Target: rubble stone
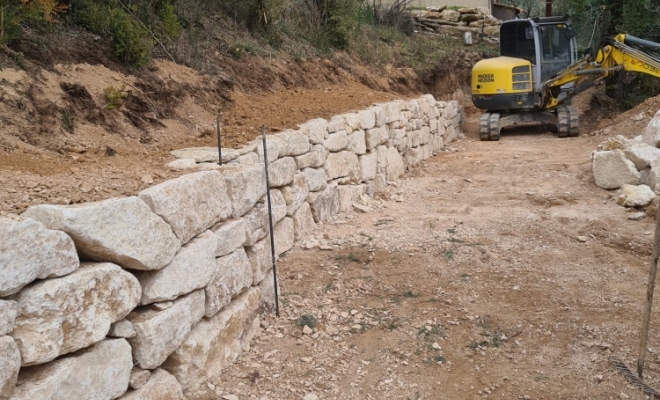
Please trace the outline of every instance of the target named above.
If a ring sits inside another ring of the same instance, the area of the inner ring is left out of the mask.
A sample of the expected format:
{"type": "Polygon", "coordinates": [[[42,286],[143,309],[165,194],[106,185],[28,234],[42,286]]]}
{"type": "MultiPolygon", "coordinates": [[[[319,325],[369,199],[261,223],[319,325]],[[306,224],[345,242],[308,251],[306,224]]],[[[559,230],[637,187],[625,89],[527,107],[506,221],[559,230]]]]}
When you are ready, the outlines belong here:
{"type": "Polygon", "coordinates": [[[205,316],[208,318],[213,316],[225,306],[230,303],[231,299],[235,297],[252,285],[253,281],[252,267],[244,248],[240,247],[229,255],[222,257],[216,259],[216,274],[214,278],[205,289],[206,297],[205,316]]]}
{"type": "Polygon", "coordinates": [[[133,367],[130,374],[129,383],[129,388],[137,390],[144,386],[150,378],[151,374],[151,370],[144,370],[137,367],[133,367]]]}
{"type": "Polygon", "coordinates": [[[301,130],[289,130],[273,135],[283,140],[286,146],[277,157],[296,156],[307,153],[310,148],[310,144],[308,136],[301,130]]]}
{"type": "Polygon", "coordinates": [[[221,257],[229,254],[244,245],[247,239],[246,232],[246,225],[244,219],[232,219],[216,225],[211,229],[217,238],[217,248],[215,254],[216,257],[221,257]]]}
{"type": "Polygon", "coordinates": [[[176,378],[169,373],[162,369],[156,369],[150,376],[147,382],[137,390],[131,391],[118,399],[120,400],[185,400],[181,387],[176,378]]]}
{"type": "Polygon", "coordinates": [[[296,162],[292,157],[283,157],[269,164],[269,184],[271,188],[284,186],[290,184],[293,180],[294,176],[298,169],[296,162]]]}
{"type": "Polygon", "coordinates": [[[289,217],[286,217],[276,224],[274,228],[274,240],[275,244],[276,254],[279,255],[289,250],[293,247],[294,243],[295,236],[294,231],[294,225],[293,218],[289,217]]]}
{"type": "Polygon", "coordinates": [[[122,320],[115,322],[111,325],[110,329],[107,334],[108,337],[121,338],[133,338],[136,334],[135,330],[131,322],[126,319],[122,319],[122,320]]]}
{"type": "Polygon", "coordinates": [[[0,336],[5,335],[13,331],[18,311],[18,306],[16,301],[10,300],[4,300],[0,299],[0,336]]]}
{"type": "Polygon", "coordinates": [[[300,126],[301,131],[308,136],[309,142],[313,144],[322,144],[328,135],[328,121],[321,118],[308,121],[300,126]]]}
{"type": "Polygon", "coordinates": [[[272,260],[270,238],[267,237],[256,243],[252,246],[246,248],[246,252],[251,266],[252,274],[252,284],[256,285],[264,279],[268,270],[272,268],[272,260]]]}
{"type": "Polygon", "coordinates": [[[339,203],[336,184],[326,186],[324,190],[316,192],[310,192],[307,200],[311,207],[312,214],[316,223],[321,222],[329,219],[338,213],[339,209],[339,203]]]}
{"type": "Polygon", "coordinates": [[[3,362],[0,362],[0,399],[10,399],[17,381],[21,364],[20,352],[13,338],[9,336],[0,336],[0,359],[3,362]]]}
{"type": "Polygon", "coordinates": [[[597,152],[593,156],[592,165],[592,169],[596,183],[596,185],[604,189],[618,189],[625,184],[636,185],[640,182],[640,175],[632,161],[628,160],[622,150],[618,150],[597,152]]]}
{"type": "Polygon", "coordinates": [[[354,182],[359,181],[359,164],[357,155],[348,151],[344,151],[342,152],[329,154],[326,162],[324,166],[325,171],[329,180],[333,180],[342,177],[349,177],[354,182]]]}
{"type": "Polygon", "coordinates": [[[305,168],[302,172],[305,176],[308,186],[310,192],[318,191],[324,189],[327,185],[328,178],[326,173],[323,168],[305,168]]]}
{"type": "Polygon", "coordinates": [[[311,150],[307,153],[303,155],[297,156],[295,158],[298,169],[302,170],[302,169],[310,167],[322,167],[325,162],[327,157],[328,151],[323,145],[319,144],[320,145],[314,145],[311,150]]]}
{"type": "Polygon", "coordinates": [[[294,229],[295,240],[299,241],[304,239],[316,229],[316,224],[313,217],[309,203],[305,202],[301,206],[293,215],[294,229]]]}
{"type": "Polygon", "coordinates": [[[285,186],[280,189],[286,203],[286,215],[291,216],[305,201],[309,192],[308,184],[304,174],[301,172],[297,172],[291,185],[285,186]]]}
{"type": "Polygon", "coordinates": [[[346,148],[348,144],[348,136],[347,131],[343,130],[329,134],[328,138],[323,142],[324,147],[331,152],[335,152],[340,151],[346,148]]]}
{"type": "MultiPolygon", "coordinates": [[[[266,188],[265,171],[262,164],[246,166],[234,165],[224,166],[222,170],[222,177],[224,180],[228,197],[231,201],[232,209],[232,217],[236,218],[241,216],[250,210],[266,193],[266,188]]],[[[222,196],[215,201],[223,201],[222,196]]],[[[213,195],[214,200],[216,195],[213,195]]]]}
{"type": "Polygon", "coordinates": [[[645,143],[640,144],[635,144],[623,150],[627,158],[634,163],[635,167],[639,170],[642,170],[650,167],[652,161],[656,159],[660,158],[660,149],[649,145],[645,143]]]}
{"type": "Polygon", "coordinates": [[[365,189],[366,189],[364,185],[339,185],[337,188],[339,207],[339,212],[346,212],[352,209],[354,202],[359,199],[361,194],[365,193],[365,189]]]}
{"type": "MultiPolygon", "coordinates": [[[[189,148],[179,149],[171,151],[171,155],[178,159],[194,159],[196,163],[203,163],[207,162],[218,163],[219,158],[218,147],[195,147],[193,148],[189,148]]],[[[223,163],[226,163],[237,158],[239,154],[236,150],[230,149],[222,149],[222,155],[223,163]]]]}
{"type": "Polygon", "coordinates": [[[359,157],[360,175],[360,182],[365,182],[373,180],[375,178],[377,171],[377,155],[374,151],[366,154],[359,157]]]}
{"type": "Polygon", "coordinates": [[[617,199],[617,204],[626,207],[644,207],[650,204],[656,196],[652,189],[645,185],[630,185],[626,184],[621,187],[619,195],[617,199]]]}

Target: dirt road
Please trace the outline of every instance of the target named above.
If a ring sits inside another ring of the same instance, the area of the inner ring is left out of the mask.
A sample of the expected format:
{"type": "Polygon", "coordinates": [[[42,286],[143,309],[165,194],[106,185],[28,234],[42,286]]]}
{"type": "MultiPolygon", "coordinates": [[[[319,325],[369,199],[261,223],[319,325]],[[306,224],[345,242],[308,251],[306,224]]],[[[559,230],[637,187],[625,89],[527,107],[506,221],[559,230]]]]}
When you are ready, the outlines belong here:
{"type": "MultiPolygon", "coordinates": [[[[268,317],[249,354],[212,380],[213,384],[200,390],[193,398],[208,399],[231,394],[243,398],[270,399],[596,399],[645,398],[613,369],[608,358],[614,354],[633,367],[636,357],[647,272],[654,227],[652,218],[630,221],[626,210],[616,204],[614,195],[596,187],[590,169],[590,153],[602,139],[585,136],[563,140],[550,133],[505,135],[500,142],[479,142],[472,122],[466,138],[450,145],[457,151],[441,153],[408,175],[384,200],[374,202],[371,213],[351,213],[320,227],[312,239],[328,250],[295,248],[279,261],[282,318],[268,317]],[[304,324],[314,329],[303,334],[304,324]]],[[[660,327],[656,315],[651,327],[647,383],[660,387],[660,327]]]]}

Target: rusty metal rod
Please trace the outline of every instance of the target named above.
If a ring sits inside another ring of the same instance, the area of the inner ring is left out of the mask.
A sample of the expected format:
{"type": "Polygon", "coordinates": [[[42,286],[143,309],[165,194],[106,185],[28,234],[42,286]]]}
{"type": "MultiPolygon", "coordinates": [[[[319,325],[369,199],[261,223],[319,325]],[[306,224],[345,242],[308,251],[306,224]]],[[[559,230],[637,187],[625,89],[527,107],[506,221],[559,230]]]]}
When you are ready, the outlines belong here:
{"type": "Polygon", "coordinates": [[[262,131],[263,147],[265,171],[266,178],[267,200],[269,220],[270,236],[271,250],[272,266],[273,270],[276,316],[280,318],[279,305],[278,285],[276,263],[276,252],[273,233],[274,231],[273,227],[272,210],[269,179],[267,149],[265,131],[265,126],[262,125],[262,131]]]}
{"type": "Polygon", "coordinates": [[[219,160],[218,164],[222,166],[222,156],[221,145],[221,141],[220,124],[218,116],[216,119],[217,143],[218,143],[218,150],[219,160]]]}

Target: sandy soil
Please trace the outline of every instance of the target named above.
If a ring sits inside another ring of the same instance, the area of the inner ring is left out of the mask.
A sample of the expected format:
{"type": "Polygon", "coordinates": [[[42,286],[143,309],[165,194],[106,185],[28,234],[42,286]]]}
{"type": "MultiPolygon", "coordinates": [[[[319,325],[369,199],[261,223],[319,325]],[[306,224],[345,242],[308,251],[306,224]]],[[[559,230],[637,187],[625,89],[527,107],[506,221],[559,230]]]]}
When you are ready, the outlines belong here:
{"type": "MultiPolygon", "coordinates": [[[[654,223],[651,218],[629,221],[627,210],[617,205],[613,194],[594,186],[589,154],[604,138],[587,134],[577,138],[561,139],[550,133],[508,133],[498,142],[479,142],[473,116],[465,139],[452,143],[453,150],[440,154],[413,171],[383,199],[372,202],[372,213],[350,213],[320,227],[310,244],[317,242],[329,250],[295,248],[278,262],[281,285],[281,319],[270,316],[262,323],[263,331],[244,358],[220,374],[191,398],[210,399],[233,394],[240,398],[275,399],[478,399],[644,399],[643,395],[614,370],[608,358],[615,355],[631,366],[635,366],[654,223]],[[302,333],[306,323],[314,332],[302,333]]],[[[646,369],[648,383],[660,387],[660,325],[654,312],[646,369]]],[[[619,123],[635,124],[626,115],[619,123]]]]}

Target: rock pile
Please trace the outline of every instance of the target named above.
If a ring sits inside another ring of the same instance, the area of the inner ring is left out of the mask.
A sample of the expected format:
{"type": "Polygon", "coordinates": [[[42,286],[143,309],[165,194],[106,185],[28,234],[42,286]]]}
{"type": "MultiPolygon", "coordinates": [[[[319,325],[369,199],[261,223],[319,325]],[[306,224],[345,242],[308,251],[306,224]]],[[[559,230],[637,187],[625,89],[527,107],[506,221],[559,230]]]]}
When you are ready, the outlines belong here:
{"type": "Polygon", "coordinates": [[[414,27],[419,31],[426,32],[453,34],[461,35],[465,32],[471,32],[476,35],[480,35],[493,39],[497,39],[499,32],[499,25],[503,22],[491,15],[487,7],[467,8],[461,8],[457,10],[449,10],[446,6],[436,7],[430,6],[423,10],[414,10],[410,12],[414,27]]]}

